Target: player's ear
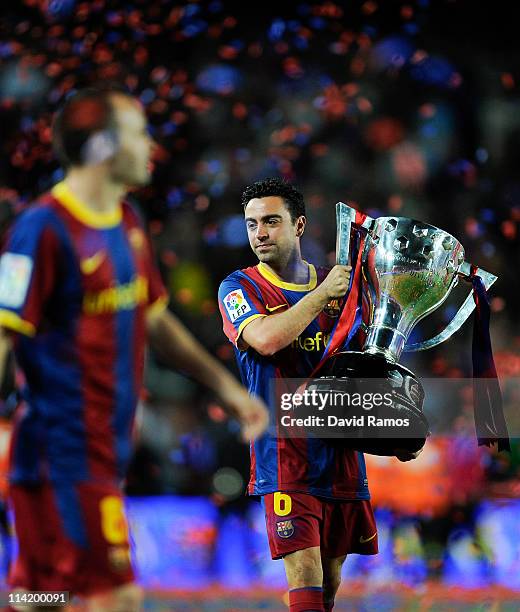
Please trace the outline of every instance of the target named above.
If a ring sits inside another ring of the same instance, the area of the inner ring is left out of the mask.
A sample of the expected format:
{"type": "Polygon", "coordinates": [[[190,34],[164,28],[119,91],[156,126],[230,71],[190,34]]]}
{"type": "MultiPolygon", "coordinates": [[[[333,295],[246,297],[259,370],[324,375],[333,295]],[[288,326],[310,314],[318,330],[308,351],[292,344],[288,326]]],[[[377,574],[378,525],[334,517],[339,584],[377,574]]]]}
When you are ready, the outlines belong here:
{"type": "Polygon", "coordinates": [[[305,229],[306,223],[306,218],[305,216],[302,216],[298,217],[295,224],[296,230],[296,236],[300,238],[303,234],[305,229]]]}

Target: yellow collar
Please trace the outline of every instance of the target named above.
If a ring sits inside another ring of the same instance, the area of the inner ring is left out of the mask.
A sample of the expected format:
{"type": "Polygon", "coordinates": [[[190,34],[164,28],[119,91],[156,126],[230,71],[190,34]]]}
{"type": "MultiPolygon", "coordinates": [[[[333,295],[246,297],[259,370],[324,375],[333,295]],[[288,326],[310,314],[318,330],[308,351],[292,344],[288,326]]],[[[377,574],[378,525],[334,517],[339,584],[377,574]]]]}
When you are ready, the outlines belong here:
{"type": "Polygon", "coordinates": [[[69,213],[85,225],[98,229],[104,229],[113,227],[119,224],[122,218],[122,210],[120,205],[116,210],[109,212],[98,212],[91,209],[74,194],[66,184],[62,181],[54,186],[51,193],[69,213]]]}
{"type": "Polygon", "coordinates": [[[294,291],[311,291],[316,287],[317,281],[317,276],[315,266],[305,261],[309,269],[309,280],[307,284],[288,283],[279,278],[267,265],[261,262],[258,264],[257,268],[260,274],[267,280],[276,286],[283,289],[294,291]]]}

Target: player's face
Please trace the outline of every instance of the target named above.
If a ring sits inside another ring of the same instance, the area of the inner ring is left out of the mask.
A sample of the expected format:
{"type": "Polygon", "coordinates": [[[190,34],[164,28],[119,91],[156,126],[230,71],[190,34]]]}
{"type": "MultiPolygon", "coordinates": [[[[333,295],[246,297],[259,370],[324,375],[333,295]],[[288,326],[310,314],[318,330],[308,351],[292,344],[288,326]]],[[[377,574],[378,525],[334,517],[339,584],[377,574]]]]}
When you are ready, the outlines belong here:
{"type": "Polygon", "coordinates": [[[146,117],[143,110],[137,101],[131,97],[116,94],[112,97],[119,140],[118,150],[111,163],[111,176],[114,181],[128,187],[137,186],[143,186],[149,183],[151,176],[151,158],[153,150],[153,141],[148,133],[146,117]]]}
{"type": "Polygon", "coordinates": [[[305,223],[305,217],[300,217],[294,224],[289,212],[282,198],[277,196],[270,196],[261,198],[255,198],[249,201],[245,209],[245,217],[250,245],[260,261],[271,265],[281,265],[287,262],[296,248],[305,223]]]}

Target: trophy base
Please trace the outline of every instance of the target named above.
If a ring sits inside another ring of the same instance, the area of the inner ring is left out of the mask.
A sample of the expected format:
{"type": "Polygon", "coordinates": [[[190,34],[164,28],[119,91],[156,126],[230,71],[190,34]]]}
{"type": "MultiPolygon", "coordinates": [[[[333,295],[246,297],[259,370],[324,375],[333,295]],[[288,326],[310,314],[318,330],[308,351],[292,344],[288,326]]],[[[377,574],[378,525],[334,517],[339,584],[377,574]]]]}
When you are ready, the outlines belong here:
{"type": "MultiPolygon", "coordinates": [[[[376,390],[377,394],[391,394],[391,401],[389,405],[372,406],[364,411],[367,416],[359,426],[350,429],[348,436],[334,442],[365,453],[383,456],[394,456],[406,453],[415,453],[423,447],[429,434],[429,424],[423,413],[424,391],[422,385],[412,372],[403,366],[389,361],[379,354],[360,352],[342,352],[332,357],[326,364],[320,377],[312,380],[307,387],[310,391],[314,389],[319,393],[346,394],[351,395],[362,388],[376,390]],[[410,423],[406,428],[387,426],[374,428],[368,424],[368,415],[386,423],[410,423]]],[[[349,411],[357,410],[358,415],[360,410],[349,407],[349,411]]]]}

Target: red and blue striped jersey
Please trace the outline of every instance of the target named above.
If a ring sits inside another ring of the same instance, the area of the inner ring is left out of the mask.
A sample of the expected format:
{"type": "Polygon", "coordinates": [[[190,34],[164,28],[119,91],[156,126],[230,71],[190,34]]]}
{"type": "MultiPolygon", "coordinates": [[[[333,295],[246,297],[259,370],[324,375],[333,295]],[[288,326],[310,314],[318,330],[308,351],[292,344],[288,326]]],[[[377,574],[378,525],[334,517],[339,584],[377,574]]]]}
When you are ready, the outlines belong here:
{"type": "Polygon", "coordinates": [[[154,263],[150,245],[137,215],[126,202],[112,213],[97,213],[86,207],[62,182],[17,218],[10,232],[0,263],[0,325],[15,331],[15,353],[26,382],[23,392],[24,401],[16,417],[11,450],[11,480],[15,482],[37,482],[44,478],[54,481],[119,481],[124,475],[131,453],[133,419],[142,383],[145,341],[145,315],[150,308],[166,307],[166,292],[154,263]]]}
{"type": "MultiPolygon", "coordinates": [[[[318,364],[336,319],[323,312],[309,324],[305,331],[288,346],[271,357],[262,356],[252,348],[241,349],[239,339],[244,328],[256,318],[274,315],[292,307],[323,280],[329,271],[325,268],[316,268],[309,263],[309,280],[307,284],[284,283],[264,263],[234,272],[221,283],[219,290],[219,305],[223,321],[224,333],[233,344],[242,381],[251,392],[262,398],[268,405],[272,403],[271,390],[272,380],[278,378],[307,378],[318,364]]],[[[343,447],[330,441],[313,438],[282,438],[268,432],[251,444],[251,471],[248,491],[249,495],[262,495],[276,491],[301,492],[332,499],[370,499],[363,454],[343,447]]],[[[271,405],[270,409],[274,413],[275,407],[271,405]]]]}

